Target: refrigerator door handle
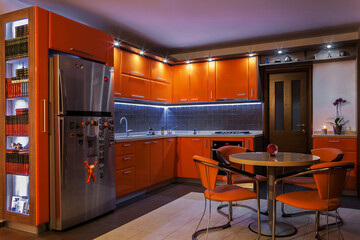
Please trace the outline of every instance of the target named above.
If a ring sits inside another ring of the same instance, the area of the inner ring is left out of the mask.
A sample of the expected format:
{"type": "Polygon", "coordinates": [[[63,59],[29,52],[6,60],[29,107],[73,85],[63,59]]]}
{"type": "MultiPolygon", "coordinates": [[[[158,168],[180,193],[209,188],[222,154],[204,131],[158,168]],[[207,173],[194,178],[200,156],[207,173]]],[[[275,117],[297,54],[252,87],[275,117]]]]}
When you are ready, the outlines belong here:
{"type": "Polygon", "coordinates": [[[63,118],[59,118],[59,140],[60,138],[59,145],[59,164],[58,169],[60,169],[59,177],[59,181],[62,187],[65,185],[65,181],[62,180],[65,179],[66,179],[64,175],[63,177],[63,173],[66,172],[65,169],[66,167],[65,162],[63,158],[64,152],[64,130],[65,132],[64,125],[64,120],[63,118]]]}
{"type": "Polygon", "coordinates": [[[58,80],[59,88],[59,97],[58,114],[61,115],[63,114],[63,88],[62,83],[61,72],[59,68],[59,76],[58,80]]]}

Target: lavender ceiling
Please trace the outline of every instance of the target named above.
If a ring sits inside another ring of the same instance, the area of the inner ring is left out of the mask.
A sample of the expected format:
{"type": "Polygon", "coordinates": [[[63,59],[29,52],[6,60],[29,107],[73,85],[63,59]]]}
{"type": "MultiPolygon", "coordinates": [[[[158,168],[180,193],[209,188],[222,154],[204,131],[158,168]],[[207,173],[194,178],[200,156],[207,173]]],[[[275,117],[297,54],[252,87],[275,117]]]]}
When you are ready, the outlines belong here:
{"type": "Polygon", "coordinates": [[[360,23],[360,0],[354,0],[207,0],[16,0],[0,0],[0,14],[6,12],[32,5],[36,5],[65,16],[103,30],[119,38],[141,47],[147,48],[165,54],[196,50],[256,41],[273,37],[299,36],[313,34],[352,31],[359,29],[360,23]]]}

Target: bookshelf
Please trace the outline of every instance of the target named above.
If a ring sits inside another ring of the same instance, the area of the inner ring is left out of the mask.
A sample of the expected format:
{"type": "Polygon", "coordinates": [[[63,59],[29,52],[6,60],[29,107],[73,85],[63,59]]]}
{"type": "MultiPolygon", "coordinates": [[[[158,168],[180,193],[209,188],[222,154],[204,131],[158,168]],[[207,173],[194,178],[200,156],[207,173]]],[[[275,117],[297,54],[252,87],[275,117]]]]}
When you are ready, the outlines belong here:
{"type": "Polygon", "coordinates": [[[0,15],[0,146],[0,217],[6,221],[8,226],[36,233],[49,221],[48,156],[47,103],[48,99],[48,12],[38,7],[32,7],[0,15]]]}

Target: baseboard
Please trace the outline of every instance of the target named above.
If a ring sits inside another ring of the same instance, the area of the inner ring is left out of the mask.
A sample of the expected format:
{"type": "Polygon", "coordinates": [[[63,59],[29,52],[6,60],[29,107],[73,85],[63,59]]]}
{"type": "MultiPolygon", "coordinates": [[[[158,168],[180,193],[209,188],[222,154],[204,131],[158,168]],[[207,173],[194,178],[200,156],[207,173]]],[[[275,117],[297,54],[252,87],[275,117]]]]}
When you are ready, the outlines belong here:
{"type": "Polygon", "coordinates": [[[47,231],[46,225],[44,224],[37,226],[30,225],[21,223],[6,221],[5,224],[6,227],[22,231],[34,234],[38,234],[47,231]]]}

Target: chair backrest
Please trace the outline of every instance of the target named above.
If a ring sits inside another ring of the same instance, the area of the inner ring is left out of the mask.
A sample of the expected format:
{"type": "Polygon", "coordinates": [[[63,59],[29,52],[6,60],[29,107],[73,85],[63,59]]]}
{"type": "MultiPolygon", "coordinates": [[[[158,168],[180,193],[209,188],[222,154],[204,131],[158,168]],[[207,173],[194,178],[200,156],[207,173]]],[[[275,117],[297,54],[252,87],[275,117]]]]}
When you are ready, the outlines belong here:
{"type": "Polygon", "coordinates": [[[194,161],[202,184],[205,188],[212,190],[215,188],[218,173],[219,169],[211,165],[213,165],[217,166],[220,163],[216,161],[205,157],[195,155],[193,158],[194,161]]]}
{"type": "Polygon", "coordinates": [[[354,169],[354,162],[342,161],[340,162],[329,162],[316,164],[311,166],[311,170],[320,170],[312,174],[315,180],[319,195],[321,199],[330,199],[340,197],[344,189],[347,180],[348,170],[354,169]]]}
{"type": "Polygon", "coordinates": [[[335,148],[318,148],[316,149],[312,149],[311,152],[312,154],[320,157],[320,161],[321,163],[326,162],[337,162],[342,160],[344,154],[342,150],[335,148]]]}
{"type": "Polygon", "coordinates": [[[251,151],[245,148],[237,146],[233,146],[229,145],[230,146],[223,146],[216,150],[216,153],[219,159],[223,165],[228,166],[230,165],[229,157],[230,155],[238,153],[251,152],[251,151]]]}

